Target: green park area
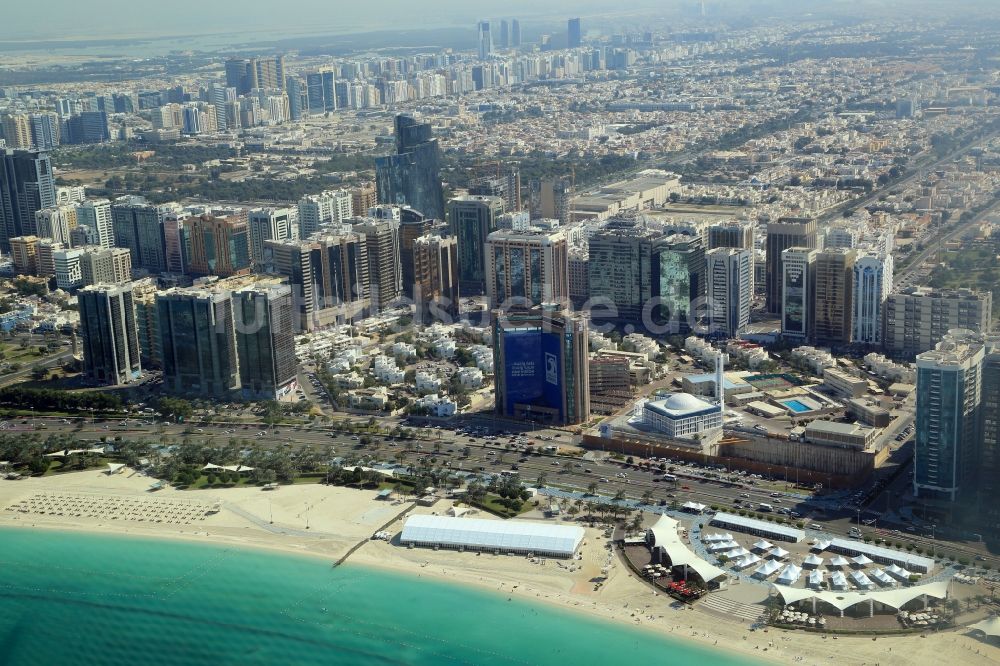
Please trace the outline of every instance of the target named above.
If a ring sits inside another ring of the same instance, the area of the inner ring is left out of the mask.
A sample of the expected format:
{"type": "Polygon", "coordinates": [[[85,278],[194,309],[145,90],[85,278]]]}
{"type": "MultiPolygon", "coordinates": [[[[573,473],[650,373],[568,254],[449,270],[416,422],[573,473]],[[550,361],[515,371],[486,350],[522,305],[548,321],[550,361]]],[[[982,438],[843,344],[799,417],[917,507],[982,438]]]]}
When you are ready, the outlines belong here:
{"type": "MultiPolygon", "coordinates": [[[[979,291],[992,291],[995,300],[1000,297],[1000,264],[996,249],[992,244],[969,247],[947,252],[940,256],[940,264],[932,273],[929,283],[933,288],[968,288],[979,291]]],[[[1000,315],[1000,310],[995,309],[994,316],[1000,315]]]]}

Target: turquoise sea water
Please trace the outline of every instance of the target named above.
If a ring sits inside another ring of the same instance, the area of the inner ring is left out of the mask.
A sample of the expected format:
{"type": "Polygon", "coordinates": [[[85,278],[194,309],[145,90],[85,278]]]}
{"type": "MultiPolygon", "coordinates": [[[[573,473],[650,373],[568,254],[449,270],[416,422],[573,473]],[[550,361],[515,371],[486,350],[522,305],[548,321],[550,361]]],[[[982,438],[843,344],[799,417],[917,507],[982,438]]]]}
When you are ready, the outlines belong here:
{"type": "Polygon", "coordinates": [[[0,529],[0,662],[6,666],[61,665],[338,664],[488,665],[525,664],[576,666],[587,664],[664,663],[673,666],[709,663],[722,666],[744,662],[682,643],[676,643],[624,626],[603,624],[568,612],[422,578],[393,575],[349,564],[334,569],[323,560],[207,545],[59,532],[0,529]]]}

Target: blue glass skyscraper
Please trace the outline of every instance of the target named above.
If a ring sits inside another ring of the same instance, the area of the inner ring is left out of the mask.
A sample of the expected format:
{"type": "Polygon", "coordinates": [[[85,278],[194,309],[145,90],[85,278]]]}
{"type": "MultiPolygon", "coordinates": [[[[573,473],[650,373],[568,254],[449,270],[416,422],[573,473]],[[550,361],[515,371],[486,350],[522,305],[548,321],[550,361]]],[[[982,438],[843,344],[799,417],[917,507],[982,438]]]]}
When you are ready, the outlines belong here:
{"type": "Polygon", "coordinates": [[[395,154],[376,158],[376,182],[379,203],[411,206],[428,218],[443,219],[445,213],[443,191],[439,173],[440,167],[440,154],[437,140],[433,138],[431,124],[419,122],[411,116],[401,114],[395,118],[395,154]]]}

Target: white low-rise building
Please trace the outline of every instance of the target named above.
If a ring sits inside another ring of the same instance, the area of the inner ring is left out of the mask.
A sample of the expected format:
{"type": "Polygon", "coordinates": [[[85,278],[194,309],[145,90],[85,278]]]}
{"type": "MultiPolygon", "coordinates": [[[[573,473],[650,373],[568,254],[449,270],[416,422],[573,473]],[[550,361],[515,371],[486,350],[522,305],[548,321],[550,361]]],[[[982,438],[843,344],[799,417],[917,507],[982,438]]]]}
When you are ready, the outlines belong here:
{"type": "Polygon", "coordinates": [[[381,411],[387,408],[389,396],[386,387],[376,387],[369,389],[362,389],[351,391],[348,396],[350,407],[356,409],[381,411]]]}
{"type": "Polygon", "coordinates": [[[406,360],[414,359],[417,355],[415,346],[405,342],[395,342],[392,347],[392,353],[394,357],[406,360]]]}
{"type": "Polygon", "coordinates": [[[478,368],[486,375],[490,375],[494,374],[494,357],[492,348],[482,345],[474,345],[468,349],[475,360],[478,368]]]}
{"type": "Polygon", "coordinates": [[[870,371],[881,378],[891,382],[910,384],[916,384],[916,373],[913,367],[909,364],[900,364],[894,362],[883,355],[876,353],[870,353],[864,356],[865,367],[870,371]]]}
{"type": "Polygon", "coordinates": [[[364,386],[364,379],[356,373],[352,372],[348,374],[338,375],[334,377],[336,384],[343,389],[356,389],[364,386]]]}
{"type": "Polygon", "coordinates": [[[438,338],[433,343],[433,347],[436,353],[440,358],[449,359],[454,357],[456,349],[456,345],[455,341],[449,338],[438,338]]]}
{"type": "Polygon", "coordinates": [[[422,410],[426,410],[428,414],[438,417],[450,417],[457,413],[458,409],[457,403],[449,398],[440,396],[437,394],[430,394],[413,401],[413,406],[422,410]]]}
{"type": "Polygon", "coordinates": [[[442,383],[440,378],[430,373],[423,371],[417,371],[415,375],[415,387],[417,392],[423,394],[437,394],[441,389],[442,383]]]}
{"type": "Polygon", "coordinates": [[[820,349],[809,346],[802,346],[792,350],[790,357],[792,361],[802,364],[814,374],[821,377],[825,368],[836,367],[836,359],[832,356],[828,350],[820,349]]]}
{"type": "Polygon", "coordinates": [[[623,339],[623,347],[627,349],[631,347],[634,351],[645,355],[648,361],[654,361],[660,352],[660,346],[656,341],[640,333],[632,333],[627,335],[623,339]]]}
{"type": "Polygon", "coordinates": [[[388,384],[395,384],[403,382],[405,374],[403,370],[398,367],[395,359],[384,355],[379,355],[374,358],[372,368],[373,374],[378,381],[388,384]]]}
{"type": "Polygon", "coordinates": [[[459,368],[456,373],[459,383],[464,387],[470,389],[476,389],[483,386],[483,373],[479,368],[467,367],[459,368]]]}
{"type": "Polygon", "coordinates": [[[599,332],[591,330],[588,335],[590,348],[594,353],[602,350],[617,350],[617,344],[609,338],[599,332]]]}
{"type": "Polygon", "coordinates": [[[696,336],[689,336],[685,341],[684,350],[704,363],[714,365],[717,353],[718,353],[710,343],[703,339],[696,336]]]}

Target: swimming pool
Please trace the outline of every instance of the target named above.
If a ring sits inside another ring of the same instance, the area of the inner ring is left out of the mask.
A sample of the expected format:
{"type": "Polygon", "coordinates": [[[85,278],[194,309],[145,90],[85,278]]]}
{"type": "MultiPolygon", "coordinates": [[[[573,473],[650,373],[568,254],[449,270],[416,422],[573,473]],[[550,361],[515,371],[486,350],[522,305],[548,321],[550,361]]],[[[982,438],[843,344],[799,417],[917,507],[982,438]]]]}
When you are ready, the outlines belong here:
{"type": "Polygon", "coordinates": [[[811,411],[811,408],[803,403],[797,400],[787,400],[780,403],[795,413],[801,413],[811,411]]]}

